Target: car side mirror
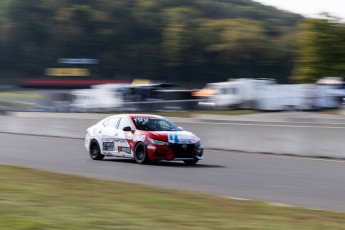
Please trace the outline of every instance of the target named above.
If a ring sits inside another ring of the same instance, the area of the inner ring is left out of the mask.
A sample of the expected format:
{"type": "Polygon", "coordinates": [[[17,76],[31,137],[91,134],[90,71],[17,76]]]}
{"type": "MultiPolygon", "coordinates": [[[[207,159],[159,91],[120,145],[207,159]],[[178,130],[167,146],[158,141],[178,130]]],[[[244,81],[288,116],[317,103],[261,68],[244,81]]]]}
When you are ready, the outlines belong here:
{"type": "Polygon", "coordinates": [[[123,131],[132,131],[132,128],[129,126],[127,126],[123,128],[123,131]]]}
{"type": "Polygon", "coordinates": [[[183,131],[184,130],[182,126],[181,128],[179,125],[178,130],[183,131]]]}

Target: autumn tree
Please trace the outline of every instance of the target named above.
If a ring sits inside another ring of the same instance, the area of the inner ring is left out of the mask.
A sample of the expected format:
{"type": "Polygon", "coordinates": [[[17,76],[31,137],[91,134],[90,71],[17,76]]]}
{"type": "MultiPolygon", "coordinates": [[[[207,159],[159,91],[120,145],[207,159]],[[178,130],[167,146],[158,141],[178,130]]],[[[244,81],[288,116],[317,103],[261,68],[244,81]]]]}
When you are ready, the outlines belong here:
{"type": "Polygon", "coordinates": [[[320,78],[327,76],[332,76],[345,77],[345,24],[341,22],[336,18],[330,17],[319,19],[306,19],[301,26],[301,32],[298,38],[298,43],[300,48],[298,57],[296,60],[296,66],[292,80],[299,82],[314,82],[320,78]]]}
{"type": "Polygon", "coordinates": [[[204,82],[225,80],[230,77],[272,77],[284,81],[290,73],[293,42],[293,34],[297,24],[302,18],[301,16],[280,11],[249,0],[132,0],[125,1],[121,0],[7,0],[8,6],[0,21],[1,48],[4,60],[13,65],[7,65],[12,71],[31,76],[43,76],[45,68],[57,65],[57,58],[95,58],[99,60],[96,71],[92,71],[92,78],[131,78],[142,77],[166,81],[200,81],[204,82]]]}

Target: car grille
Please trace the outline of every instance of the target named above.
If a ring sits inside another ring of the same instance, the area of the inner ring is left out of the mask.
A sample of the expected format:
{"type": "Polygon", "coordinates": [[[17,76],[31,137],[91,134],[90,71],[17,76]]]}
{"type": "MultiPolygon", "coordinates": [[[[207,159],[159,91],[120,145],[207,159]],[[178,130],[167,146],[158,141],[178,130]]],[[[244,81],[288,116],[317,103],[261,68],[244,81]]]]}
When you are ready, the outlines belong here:
{"type": "Polygon", "coordinates": [[[170,144],[169,146],[173,151],[175,158],[191,158],[195,156],[196,154],[195,148],[196,148],[195,144],[170,144]]]}

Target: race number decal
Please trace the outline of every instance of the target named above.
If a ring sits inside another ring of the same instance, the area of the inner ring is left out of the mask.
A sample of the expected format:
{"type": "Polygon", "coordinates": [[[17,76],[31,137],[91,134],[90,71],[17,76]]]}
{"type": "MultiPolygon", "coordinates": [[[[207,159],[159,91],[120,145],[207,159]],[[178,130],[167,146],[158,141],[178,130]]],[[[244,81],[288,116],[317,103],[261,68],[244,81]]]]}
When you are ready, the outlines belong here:
{"type": "Polygon", "coordinates": [[[168,142],[169,141],[171,143],[178,143],[179,141],[178,135],[174,134],[169,134],[168,142]]]}
{"type": "Polygon", "coordinates": [[[168,137],[168,141],[171,143],[185,144],[189,144],[193,142],[192,141],[190,137],[185,135],[169,134],[168,137]]]}

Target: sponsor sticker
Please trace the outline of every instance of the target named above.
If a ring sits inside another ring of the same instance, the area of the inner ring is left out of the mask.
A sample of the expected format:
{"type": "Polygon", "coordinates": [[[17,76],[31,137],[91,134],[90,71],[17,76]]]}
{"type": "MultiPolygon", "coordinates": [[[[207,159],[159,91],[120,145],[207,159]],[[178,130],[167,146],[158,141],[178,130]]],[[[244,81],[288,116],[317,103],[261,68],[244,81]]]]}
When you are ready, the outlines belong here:
{"type": "Polygon", "coordinates": [[[114,142],[103,142],[103,150],[106,151],[114,151],[114,142]]]}
{"type": "Polygon", "coordinates": [[[107,142],[123,143],[126,143],[126,140],[125,139],[115,138],[104,138],[104,141],[107,142]]]}
{"type": "Polygon", "coordinates": [[[57,76],[62,77],[66,76],[81,77],[85,77],[90,75],[90,71],[89,69],[81,68],[47,68],[45,72],[47,76],[57,76]]]}
{"type": "Polygon", "coordinates": [[[130,154],[131,152],[129,147],[125,147],[119,146],[118,148],[118,152],[122,152],[130,154]]]}

